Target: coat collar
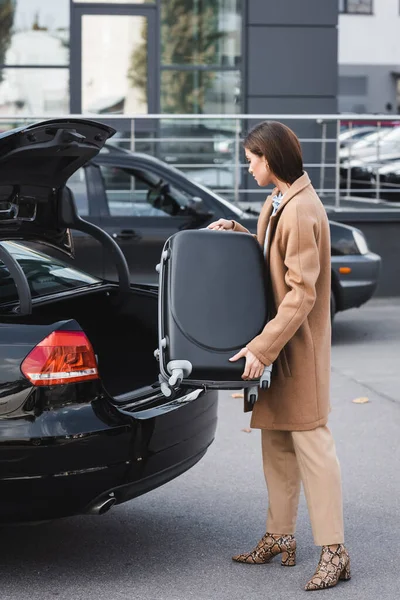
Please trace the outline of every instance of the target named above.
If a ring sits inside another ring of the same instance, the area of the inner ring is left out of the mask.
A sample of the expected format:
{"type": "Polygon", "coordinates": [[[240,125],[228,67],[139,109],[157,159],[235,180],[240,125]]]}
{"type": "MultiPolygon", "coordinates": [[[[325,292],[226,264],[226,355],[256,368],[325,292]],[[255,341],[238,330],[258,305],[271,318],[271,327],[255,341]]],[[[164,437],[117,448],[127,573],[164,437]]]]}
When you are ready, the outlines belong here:
{"type": "MultiPolygon", "coordinates": [[[[312,183],[311,182],[307,172],[303,172],[303,175],[298,178],[290,187],[288,191],[285,193],[284,197],[279,206],[276,214],[274,215],[279,214],[283,207],[296,195],[312,183]]],[[[267,198],[262,209],[260,214],[261,220],[265,225],[265,230],[272,212],[273,207],[272,202],[273,197],[279,194],[279,188],[275,187],[267,198]]]]}
{"type": "MultiPolygon", "coordinates": [[[[291,185],[289,189],[285,194],[281,203],[277,211],[278,214],[286,204],[296,195],[312,183],[311,182],[307,172],[303,172],[303,175],[301,176],[291,185]]],[[[272,193],[272,197],[279,193],[279,189],[275,188],[272,193]]]]}
{"type": "Polygon", "coordinates": [[[308,186],[311,182],[307,172],[303,172],[303,175],[298,178],[290,187],[288,191],[286,192],[282,201],[273,217],[271,217],[273,207],[272,202],[273,197],[279,193],[279,189],[276,187],[268,197],[260,214],[259,221],[259,228],[258,237],[260,245],[263,247],[268,223],[270,223],[269,235],[267,253],[267,260],[269,255],[270,246],[277,220],[283,208],[291,199],[308,186]]]}

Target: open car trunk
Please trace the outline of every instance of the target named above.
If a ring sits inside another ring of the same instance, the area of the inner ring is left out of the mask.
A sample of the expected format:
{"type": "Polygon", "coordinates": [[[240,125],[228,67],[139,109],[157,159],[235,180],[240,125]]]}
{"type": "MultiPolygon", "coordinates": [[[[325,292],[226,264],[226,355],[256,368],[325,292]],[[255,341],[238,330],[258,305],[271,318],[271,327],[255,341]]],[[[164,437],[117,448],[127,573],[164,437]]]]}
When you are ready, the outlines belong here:
{"type": "Polygon", "coordinates": [[[113,397],[131,392],[139,388],[151,385],[158,380],[158,364],[153,354],[157,346],[157,294],[134,289],[122,307],[116,301],[118,288],[108,290],[102,290],[59,301],[33,306],[32,315],[23,318],[25,323],[39,324],[55,322],[67,319],[74,319],[79,323],[91,342],[98,359],[99,373],[107,392],[113,397]]]}

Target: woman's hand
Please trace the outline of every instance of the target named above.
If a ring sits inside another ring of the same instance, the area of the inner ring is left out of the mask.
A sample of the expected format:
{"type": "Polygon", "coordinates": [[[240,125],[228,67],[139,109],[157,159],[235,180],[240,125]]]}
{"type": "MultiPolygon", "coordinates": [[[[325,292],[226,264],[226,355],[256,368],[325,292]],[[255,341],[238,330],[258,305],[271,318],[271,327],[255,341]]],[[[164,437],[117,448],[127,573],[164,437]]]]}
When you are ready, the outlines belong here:
{"type": "Polygon", "coordinates": [[[222,218],[212,223],[208,226],[209,229],[218,230],[232,230],[233,228],[233,222],[230,220],[224,219],[222,218]]]}
{"type": "Polygon", "coordinates": [[[265,365],[249,350],[245,347],[239,352],[234,356],[229,359],[232,362],[236,361],[243,357],[246,359],[245,369],[242,376],[243,380],[257,379],[261,377],[264,371],[266,365],[265,365]]]}

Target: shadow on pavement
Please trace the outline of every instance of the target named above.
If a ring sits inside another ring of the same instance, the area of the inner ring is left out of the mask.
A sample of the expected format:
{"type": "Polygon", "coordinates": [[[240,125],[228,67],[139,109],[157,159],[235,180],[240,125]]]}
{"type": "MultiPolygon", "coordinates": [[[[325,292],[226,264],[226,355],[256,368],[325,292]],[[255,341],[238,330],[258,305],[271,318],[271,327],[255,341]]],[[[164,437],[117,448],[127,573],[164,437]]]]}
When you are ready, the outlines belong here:
{"type": "Polygon", "coordinates": [[[209,514],[206,519],[204,515],[185,510],[183,501],[181,510],[172,515],[153,500],[154,506],[146,508],[145,501],[114,509],[109,514],[99,517],[78,516],[40,524],[0,525],[0,534],[4,551],[2,555],[2,571],[7,574],[6,592],[15,591],[21,586],[21,566],[23,570],[22,580],[41,584],[43,591],[56,588],[65,589],[65,585],[85,586],[93,579],[99,586],[115,582],[145,584],[164,576],[168,579],[187,569],[194,572],[211,569],[216,558],[224,557],[222,561],[228,569],[232,568],[230,557],[235,538],[237,524],[222,510],[221,516],[209,514]]]}

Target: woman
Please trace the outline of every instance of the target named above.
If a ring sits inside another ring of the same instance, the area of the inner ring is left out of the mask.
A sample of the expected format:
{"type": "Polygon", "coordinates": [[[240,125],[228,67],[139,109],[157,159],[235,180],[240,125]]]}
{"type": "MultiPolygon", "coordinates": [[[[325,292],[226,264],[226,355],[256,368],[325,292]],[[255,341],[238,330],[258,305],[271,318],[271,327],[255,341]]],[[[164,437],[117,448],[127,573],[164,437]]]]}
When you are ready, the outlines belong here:
{"type": "MultiPolygon", "coordinates": [[[[273,311],[263,331],[230,360],[245,358],[244,380],[260,377],[266,365],[273,365],[271,387],[267,390],[261,390],[252,414],[251,427],[261,429],[263,465],[268,491],[269,503],[267,519],[267,532],[251,552],[234,556],[233,561],[251,564],[267,563],[280,553],[283,566],[294,566],[296,561],[296,541],[294,537],[301,480],[305,491],[315,544],[322,547],[321,556],[315,574],[305,586],[306,590],[325,589],[350,578],[350,559],[344,544],[341,480],[340,469],[332,436],[327,424],[329,410],[331,325],[330,318],[331,269],[330,262],[330,231],[326,212],[303,167],[300,143],[293,131],[279,122],[262,122],[249,133],[244,143],[249,169],[260,187],[272,184],[276,187],[263,205],[258,221],[257,238],[263,249],[268,266],[270,294],[273,311]]],[[[243,226],[233,221],[221,219],[209,225],[209,229],[248,232],[243,226]]]]}

